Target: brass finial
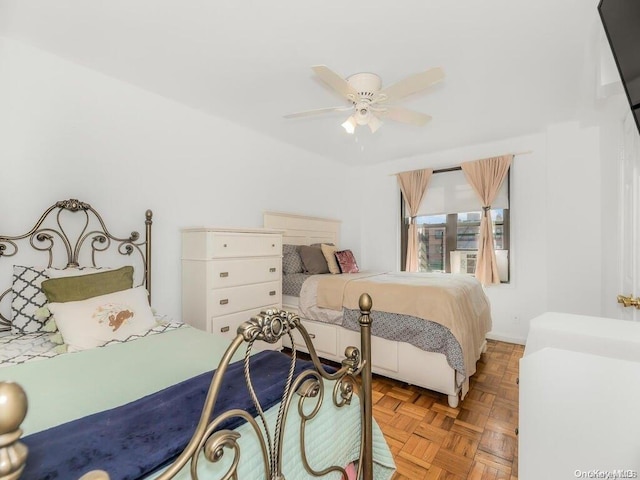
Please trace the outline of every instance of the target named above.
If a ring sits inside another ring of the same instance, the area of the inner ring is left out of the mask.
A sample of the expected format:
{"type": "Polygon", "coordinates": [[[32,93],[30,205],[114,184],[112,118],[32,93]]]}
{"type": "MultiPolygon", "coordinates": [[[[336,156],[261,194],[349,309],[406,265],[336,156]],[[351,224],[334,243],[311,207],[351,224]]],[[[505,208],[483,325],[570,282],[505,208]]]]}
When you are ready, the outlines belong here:
{"type": "Polygon", "coordinates": [[[359,301],[359,307],[361,311],[361,313],[365,314],[369,314],[371,312],[372,306],[372,300],[369,294],[365,293],[364,293],[360,296],[359,301]]]}
{"type": "Polygon", "coordinates": [[[25,467],[28,451],[27,447],[19,440],[22,433],[20,426],[26,415],[27,411],[27,399],[26,394],[22,388],[16,383],[12,382],[0,381],[0,405],[2,405],[3,413],[0,417],[0,460],[0,477],[3,479],[14,480],[20,477],[25,467]]]}
{"type": "Polygon", "coordinates": [[[0,404],[4,405],[3,410],[3,414],[0,418],[0,436],[18,430],[26,415],[27,411],[27,399],[26,394],[19,384],[12,382],[0,382],[0,404]]]}
{"type": "Polygon", "coordinates": [[[110,477],[109,477],[108,473],[102,470],[95,470],[87,473],[82,476],[79,480],[109,480],[110,477]]]}

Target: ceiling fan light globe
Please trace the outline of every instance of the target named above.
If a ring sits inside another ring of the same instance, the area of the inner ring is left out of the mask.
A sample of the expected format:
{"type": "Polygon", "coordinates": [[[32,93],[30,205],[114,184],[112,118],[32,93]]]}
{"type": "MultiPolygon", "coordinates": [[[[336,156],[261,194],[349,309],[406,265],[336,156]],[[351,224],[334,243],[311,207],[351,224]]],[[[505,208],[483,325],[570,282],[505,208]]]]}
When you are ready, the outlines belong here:
{"type": "Polygon", "coordinates": [[[371,131],[371,133],[374,133],[379,129],[383,122],[378,118],[374,115],[372,115],[368,124],[369,127],[371,131]]]}
{"type": "Polygon", "coordinates": [[[357,125],[355,119],[351,115],[345,122],[340,125],[345,129],[345,131],[349,134],[354,134],[356,126],[357,125]]]}

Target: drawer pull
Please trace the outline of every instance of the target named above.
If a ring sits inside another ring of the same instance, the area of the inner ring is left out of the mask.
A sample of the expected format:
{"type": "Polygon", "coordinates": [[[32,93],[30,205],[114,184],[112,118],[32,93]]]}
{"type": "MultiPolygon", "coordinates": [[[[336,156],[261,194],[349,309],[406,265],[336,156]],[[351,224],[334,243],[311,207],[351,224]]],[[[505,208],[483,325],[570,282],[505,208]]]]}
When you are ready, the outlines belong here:
{"type": "Polygon", "coordinates": [[[316,335],[312,333],[310,333],[308,334],[311,339],[315,339],[316,337],[316,335]]]}
{"type": "Polygon", "coordinates": [[[223,247],[226,248],[227,246],[226,242],[224,245],[223,243],[223,247]]]}
{"type": "Polygon", "coordinates": [[[219,301],[220,305],[225,305],[229,303],[229,300],[227,299],[223,299],[219,301]]]}
{"type": "Polygon", "coordinates": [[[272,244],[272,247],[275,247],[275,244],[272,244]]]}
{"type": "Polygon", "coordinates": [[[221,333],[224,333],[229,332],[230,328],[229,326],[225,326],[220,329],[221,333]]]}
{"type": "Polygon", "coordinates": [[[276,291],[270,291],[269,294],[270,296],[274,296],[276,295],[276,291]]]}
{"type": "Polygon", "coordinates": [[[276,272],[276,268],[275,267],[271,267],[270,269],[269,267],[269,272],[272,273],[276,272]]]}
{"type": "Polygon", "coordinates": [[[229,276],[229,273],[227,272],[220,272],[220,274],[219,274],[221,278],[225,278],[229,276]]]}

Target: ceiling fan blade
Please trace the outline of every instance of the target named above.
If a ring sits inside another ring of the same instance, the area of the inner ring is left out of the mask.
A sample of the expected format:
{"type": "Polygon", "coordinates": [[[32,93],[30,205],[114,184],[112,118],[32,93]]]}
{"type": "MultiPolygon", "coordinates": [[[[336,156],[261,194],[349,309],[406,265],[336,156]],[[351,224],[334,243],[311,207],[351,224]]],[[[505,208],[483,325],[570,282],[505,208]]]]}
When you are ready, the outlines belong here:
{"type": "Polygon", "coordinates": [[[324,65],[318,65],[310,67],[321,80],[340,94],[350,100],[355,101],[358,97],[358,93],[355,88],[339,75],[324,65]]]}
{"type": "Polygon", "coordinates": [[[337,107],[331,107],[300,112],[284,115],[284,118],[295,118],[314,115],[319,114],[336,111],[346,111],[354,109],[352,106],[339,106],[337,107]]]}
{"type": "Polygon", "coordinates": [[[399,122],[421,126],[429,122],[432,118],[431,116],[418,112],[407,109],[403,107],[395,106],[391,106],[385,109],[384,114],[386,117],[399,122]]]}
{"type": "Polygon", "coordinates": [[[376,96],[376,100],[381,102],[392,101],[419,92],[444,79],[444,70],[440,67],[435,67],[420,73],[412,75],[394,84],[379,91],[376,96]]]}

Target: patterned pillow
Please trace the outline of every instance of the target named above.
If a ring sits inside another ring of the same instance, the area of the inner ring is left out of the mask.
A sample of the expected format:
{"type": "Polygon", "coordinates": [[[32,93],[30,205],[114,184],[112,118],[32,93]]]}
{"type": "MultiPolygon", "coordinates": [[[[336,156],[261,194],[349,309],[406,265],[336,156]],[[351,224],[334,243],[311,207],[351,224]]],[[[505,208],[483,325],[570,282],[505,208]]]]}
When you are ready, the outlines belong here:
{"type": "Polygon", "coordinates": [[[49,317],[49,313],[42,315],[43,310],[41,310],[47,303],[47,299],[41,288],[42,281],[49,278],[46,267],[30,267],[14,265],[13,269],[12,292],[11,314],[12,320],[11,333],[18,334],[34,333],[42,331],[49,317]]]}
{"type": "Polygon", "coordinates": [[[354,256],[351,250],[344,250],[335,252],[335,256],[340,267],[341,273],[358,273],[359,269],[354,256]]]}
{"type": "Polygon", "coordinates": [[[82,267],[71,269],[55,269],[44,267],[31,267],[14,265],[13,270],[11,316],[11,334],[21,334],[46,332],[45,325],[50,317],[50,312],[45,307],[48,302],[41,286],[42,281],[54,277],[94,273],[101,270],[100,268],[82,267]]]}
{"type": "Polygon", "coordinates": [[[301,258],[296,245],[283,244],[283,274],[302,273],[303,271],[303,266],[301,258]]]}

